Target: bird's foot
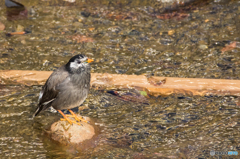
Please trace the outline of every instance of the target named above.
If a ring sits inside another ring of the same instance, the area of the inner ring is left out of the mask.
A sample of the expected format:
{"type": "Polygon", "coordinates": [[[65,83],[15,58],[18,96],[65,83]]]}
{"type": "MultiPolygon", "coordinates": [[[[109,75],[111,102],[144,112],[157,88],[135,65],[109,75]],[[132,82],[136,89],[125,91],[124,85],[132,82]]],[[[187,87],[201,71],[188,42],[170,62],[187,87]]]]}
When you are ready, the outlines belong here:
{"type": "Polygon", "coordinates": [[[74,114],[75,115],[66,115],[67,117],[71,117],[75,119],[75,120],[79,122],[84,121],[82,122],[90,123],[90,122],[86,120],[81,116],[80,117],[74,114]]]}
{"type": "MultiPolygon", "coordinates": [[[[67,121],[72,125],[74,123],[78,125],[82,126],[82,124],[77,122],[77,121],[69,119],[67,116],[68,115],[66,115],[60,110],[57,111],[65,118],[62,118],[59,120],[64,121],[66,120],[67,121]]],[[[73,117],[74,115],[77,116],[71,111],[72,110],[68,110],[72,113],[73,113],[73,117]]],[[[74,118],[76,119],[75,116],[74,118]]]]}
{"type": "Polygon", "coordinates": [[[83,125],[75,120],[72,120],[68,118],[60,118],[61,121],[68,121],[72,126],[73,123],[78,125],[83,126],[83,125]]]}

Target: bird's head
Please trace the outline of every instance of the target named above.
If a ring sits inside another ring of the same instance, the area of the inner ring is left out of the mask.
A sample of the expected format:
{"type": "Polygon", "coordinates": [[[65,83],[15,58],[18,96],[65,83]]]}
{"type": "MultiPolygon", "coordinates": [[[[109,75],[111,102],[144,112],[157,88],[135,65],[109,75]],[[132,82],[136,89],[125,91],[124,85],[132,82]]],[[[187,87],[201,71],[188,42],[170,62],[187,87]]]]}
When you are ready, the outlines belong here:
{"type": "Polygon", "coordinates": [[[93,62],[93,60],[88,58],[87,56],[80,54],[73,56],[66,65],[67,69],[68,70],[72,73],[79,73],[87,69],[90,69],[90,67],[89,63],[93,62]]]}

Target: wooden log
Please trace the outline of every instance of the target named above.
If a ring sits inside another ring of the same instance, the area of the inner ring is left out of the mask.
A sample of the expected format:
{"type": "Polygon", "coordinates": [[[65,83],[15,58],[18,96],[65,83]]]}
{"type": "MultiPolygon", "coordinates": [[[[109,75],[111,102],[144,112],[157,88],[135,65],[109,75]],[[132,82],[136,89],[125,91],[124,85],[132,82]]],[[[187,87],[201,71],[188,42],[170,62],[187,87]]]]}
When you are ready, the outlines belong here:
{"type": "MultiPolygon", "coordinates": [[[[94,88],[99,89],[99,88],[104,89],[111,89],[132,88],[141,89],[147,91],[151,95],[169,95],[174,93],[178,94],[179,93],[187,95],[204,95],[208,94],[227,95],[231,95],[240,96],[240,81],[238,80],[213,79],[192,78],[162,77],[156,77],[156,76],[148,78],[147,76],[143,75],[130,75],[110,74],[106,73],[102,74],[98,73],[92,73],[91,84],[94,88]]],[[[52,72],[50,71],[41,71],[19,70],[4,70],[0,72],[0,77],[3,81],[0,83],[7,84],[16,84],[18,83],[30,86],[31,85],[43,85],[52,72]]]]}

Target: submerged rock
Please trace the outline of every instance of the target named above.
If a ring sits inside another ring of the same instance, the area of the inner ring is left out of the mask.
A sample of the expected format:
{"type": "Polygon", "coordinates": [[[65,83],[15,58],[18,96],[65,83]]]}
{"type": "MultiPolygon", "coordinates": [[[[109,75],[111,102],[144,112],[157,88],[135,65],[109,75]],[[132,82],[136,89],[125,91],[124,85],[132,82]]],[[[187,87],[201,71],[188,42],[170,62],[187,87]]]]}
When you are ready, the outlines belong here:
{"type": "Polygon", "coordinates": [[[4,24],[0,22],[0,31],[1,31],[5,29],[5,25],[4,24]]]}
{"type": "Polygon", "coordinates": [[[52,139],[61,143],[66,144],[78,144],[84,141],[92,138],[95,134],[95,130],[93,126],[87,123],[83,122],[81,122],[81,125],[73,124],[72,125],[70,124],[66,121],[57,121],[51,125],[50,134],[52,139]]]}

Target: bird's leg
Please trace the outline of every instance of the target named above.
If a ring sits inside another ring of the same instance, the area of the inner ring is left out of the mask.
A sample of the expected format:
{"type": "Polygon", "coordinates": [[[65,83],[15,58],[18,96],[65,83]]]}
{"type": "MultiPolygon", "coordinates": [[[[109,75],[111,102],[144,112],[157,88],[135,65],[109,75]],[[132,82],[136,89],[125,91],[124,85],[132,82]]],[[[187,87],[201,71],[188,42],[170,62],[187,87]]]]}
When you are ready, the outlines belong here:
{"type": "Polygon", "coordinates": [[[88,123],[90,122],[84,119],[82,118],[84,117],[78,117],[72,110],[68,109],[69,111],[72,115],[68,115],[66,116],[73,117],[74,117],[76,121],[77,119],[78,122],[82,121],[88,123]]]}
{"type": "Polygon", "coordinates": [[[77,124],[81,126],[80,124],[75,121],[68,118],[61,110],[57,110],[64,118],[59,119],[62,121],[66,120],[67,121],[72,125],[72,123],[73,123],[77,124]]]}

